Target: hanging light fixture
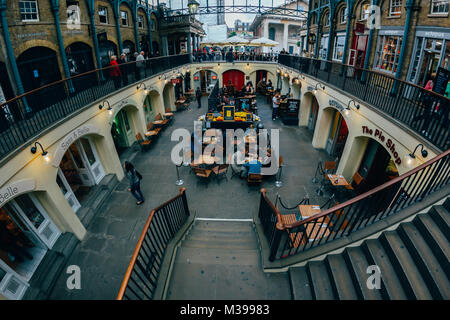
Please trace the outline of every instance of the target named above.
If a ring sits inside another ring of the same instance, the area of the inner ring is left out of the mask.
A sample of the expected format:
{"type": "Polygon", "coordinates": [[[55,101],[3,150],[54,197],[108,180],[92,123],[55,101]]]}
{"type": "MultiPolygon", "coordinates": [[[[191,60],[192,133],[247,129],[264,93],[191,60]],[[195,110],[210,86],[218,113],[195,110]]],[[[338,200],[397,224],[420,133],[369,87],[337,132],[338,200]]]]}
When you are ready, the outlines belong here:
{"type": "Polygon", "coordinates": [[[144,90],[145,95],[149,94],[148,93],[148,90],[146,84],[143,82],[137,85],[137,90],[140,90],[143,86],[144,90]]]}
{"type": "Polygon", "coordinates": [[[37,152],[37,146],[41,146],[40,147],[42,151],[41,155],[42,155],[46,163],[49,163],[50,161],[50,157],[48,153],[38,141],[37,140],[31,148],[31,153],[34,154],[37,152]]]}
{"type": "Polygon", "coordinates": [[[350,106],[353,101],[353,103],[354,107],[358,110],[360,109],[360,105],[358,104],[356,104],[355,100],[350,100],[348,103],[347,107],[344,110],[344,115],[347,115],[345,116],[350,117],[351,115],[351,110],[350,106]]]}
{"type": "Polygon", "coordinates": [[[318,91],[318,86],[323,90],[325,90],[325,86],[319,82],[317,82],[313,91],[314,95],[317,95],[318,91]]]}
{"type": "Polygon", "coordinates": [[[197,12],[199,5],[199,3],[197,1],[193,0],[189,0],[188,3],[188,9],[190,14],[195,15],[197,12]]]}

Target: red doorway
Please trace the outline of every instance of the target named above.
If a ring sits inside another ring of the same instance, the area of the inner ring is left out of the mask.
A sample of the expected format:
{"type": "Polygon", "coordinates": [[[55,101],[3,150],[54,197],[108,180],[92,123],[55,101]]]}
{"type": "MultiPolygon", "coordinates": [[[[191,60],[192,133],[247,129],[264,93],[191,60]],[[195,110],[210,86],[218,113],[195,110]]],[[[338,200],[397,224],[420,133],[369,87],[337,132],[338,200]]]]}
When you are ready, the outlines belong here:
{"type": "Polygon", "coordinates": [[[238,70],[230,70],[223,73],[223,86],[228,86],[228,85],[231,80],[231,84],[238,90],[239,90],[244,86],[245,78],[245,74],[242,72],[238,70]]]}

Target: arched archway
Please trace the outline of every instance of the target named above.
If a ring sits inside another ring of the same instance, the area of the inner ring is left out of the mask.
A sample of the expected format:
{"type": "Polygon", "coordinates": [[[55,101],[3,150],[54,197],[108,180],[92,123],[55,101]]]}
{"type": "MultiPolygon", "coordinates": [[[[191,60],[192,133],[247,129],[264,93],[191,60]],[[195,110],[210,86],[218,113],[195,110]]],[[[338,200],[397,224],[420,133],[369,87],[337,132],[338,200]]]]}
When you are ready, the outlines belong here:
{"type": "MultiPolygon", "coordinates": [[[[117,47],[115,43],[111,41],[107,40],[105,40],[99,42],[99,49],[100,53],[101,67],[103,68],[108,66],[110,62],[110,58],[113,54],[117,56],[117,47]]],[[[110,73],[106,71],[105,76],[106,76],[110,73]]]]}
{"type": "MultiPolygon", "coordinates": [[[[37,46],[26,50],[17,58],[17,64],[25,92],[42,87],[42,86],[61,80],[61,74],[59,68],[58,59],[55,51],[49,48],[37,46]]],[[[64,84],[60,84],[60,90],[55,90],[55,87],[53,87],[41,90],[33,94],[33,99],[27,99],[28,105],[35,111],[40,110],[61,100],[65,96],[64,84]]]]}
{"type": "Polygon", "coordinates": [[[139,115],[139,111],[137,107],[133,105],[126,105],[115,112],[112,119],[111,126],[111,133],[117,153],[120,155],[136,141],[136,137],[137,133],[141,133],[139,129],[140,127],[139,115]]]}
{"type": "MultiPolygon", "coordinates": [[[[73,76],[87,72],[95,68],[93,59],[92,50],[90,46],[85,43],[81,42],[76,42],[71,44],[65,49],[70,75],[73,76]]],[[[94,81],[96,76],[93,72],[92,74],[78,78],[76,78],[72,81],[74,86],[77,91],[83,90],[92,86],[92,81],[94,81]]]]}
{"type": "Polygon", "coordinates": [[[127,54],[128,59],[136,52],[135,45],[132,41],[128,40],[124,40],[123,43],[123,50],[125,54],[127,54]]]}
{"type": "Polygon", "coordinates": [[[143,104],[145,119],[147,124],[148,124],[153,121],[158,113],[159,113],[158,110],[161,110],[161,98],[159,92],[155,90],[153,90],[149,92],[144,101],[144,106],[143,104]]]}
{"type": "Polygon", "coordinates": [[[193,82],[194,90],[196,90],[199,86],[202,92],[203,93],[209,93],[211,89],[216,83],[218,80],[218,75],[216,72],[209,70],[200,70],[202,71],[197,71],[193,76],[193,82]]]}
{"type": "Polygon", "coordinates": [[[239,70],[232,69],[225,72],[224,72],[222,76],[223,86],[227,86],[231,83],[233,85],[235,89],[240,90],[242,90],[241,89],[245,82],[245,73],[239,70]]]}

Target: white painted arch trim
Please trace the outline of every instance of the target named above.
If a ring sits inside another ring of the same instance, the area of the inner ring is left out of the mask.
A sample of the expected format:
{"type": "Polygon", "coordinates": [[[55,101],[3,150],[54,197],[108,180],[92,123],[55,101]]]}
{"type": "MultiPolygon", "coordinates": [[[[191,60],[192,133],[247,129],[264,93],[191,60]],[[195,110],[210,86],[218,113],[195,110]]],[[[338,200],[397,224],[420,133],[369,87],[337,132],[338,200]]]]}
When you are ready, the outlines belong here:
{"type": "Polygon", "coordinates": [[[74,130],[65,136],[59,144],[55,152],[52,162],[52,166],[57,168],[59,165],[65,153],[72,143],[73,143],[81,137],[86,135],[93,134],[99,134],[101,129],[97,126],[91,124],[87,124],[79,127],[74,130]]]}
{"type": "Polygon", "coordinates": [[[4,187],[0,189],[0,207],[2,206],[16,197],[22,194],[30,192],[35,190],[36,184],[35,180],[33,179],[23,179],[4,186],[4,187]]]}

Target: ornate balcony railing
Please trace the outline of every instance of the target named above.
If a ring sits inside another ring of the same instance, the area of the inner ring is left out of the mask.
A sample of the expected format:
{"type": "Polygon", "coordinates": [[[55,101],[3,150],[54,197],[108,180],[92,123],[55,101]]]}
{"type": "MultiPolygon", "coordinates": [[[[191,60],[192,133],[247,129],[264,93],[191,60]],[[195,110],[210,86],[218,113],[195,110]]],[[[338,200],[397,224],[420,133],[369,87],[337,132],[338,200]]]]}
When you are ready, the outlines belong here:
{"type": "Polygon", "coordinates": [[[97,100],[126,86],[141,81],[158,73],[190,63],[189,54],[147,59],[140,69],[135,62],[132,62],[120,65],[122,77],[113,77],[113,68],[109,67],[94,70],[49,84],[16,97],[0,105],[0,161],[21,146],[29,142],[35,137],[51,126],[97,100]]]}
{"type": "Polygon", "coordinates": [[[441,150],[446,150],[449,146],[449,117],[450,99],[431,91],[426,90],[414,84],[403,81],[382,73],[334,62],[287,55],[280,55],[278,61],[281,65],[292,68],[342,90],[354,96],[404,124],[441,150]]]}

